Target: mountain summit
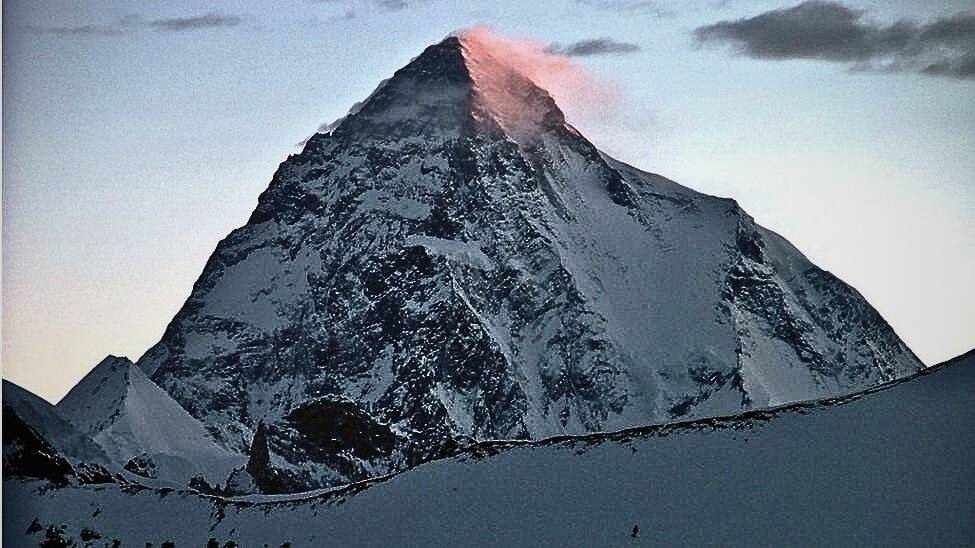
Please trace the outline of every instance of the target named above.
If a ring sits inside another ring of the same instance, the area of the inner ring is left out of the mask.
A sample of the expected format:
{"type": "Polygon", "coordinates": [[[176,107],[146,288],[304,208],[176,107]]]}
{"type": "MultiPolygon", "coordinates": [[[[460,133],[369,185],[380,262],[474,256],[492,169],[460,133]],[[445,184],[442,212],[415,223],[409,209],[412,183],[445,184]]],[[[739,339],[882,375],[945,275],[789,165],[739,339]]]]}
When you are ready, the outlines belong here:
{"type": "Polygon", "coordinates": [[[246,469],[263,492],[285,491],[342,483],[405,468],[475,439],[531,438],[609,430],[853,392],[917,371],[922,365],[857,291],[812,264],[784,239],[758,225],[732,200],[703,195],[605,156],[568,124],[550,94],[481,34],[460,34],[428,48],[339,121],[315,136],[280,166],[247,223],[220,242],[181,310],[138,365],[227,448],[252,457],[246,469]]]}
{"type": "Polygon", "coordinates": [[[433,136],[438,138],[470,136],[481,133],[503,135],[524,139],[537,136],[546,130],[556,129],[565,124],[564,115],[548,92],[538,86],[504,59],[506,51],[493,46],[491,38],[482,32],[476,32],[450,37],[439,44],[430,47],[391,78],[381,83],[371,96],[351,110],[348,116],[333,125],[332,133],[351,136],[369,133],[392,132],[392,136],[414,137],[433,136]]]}

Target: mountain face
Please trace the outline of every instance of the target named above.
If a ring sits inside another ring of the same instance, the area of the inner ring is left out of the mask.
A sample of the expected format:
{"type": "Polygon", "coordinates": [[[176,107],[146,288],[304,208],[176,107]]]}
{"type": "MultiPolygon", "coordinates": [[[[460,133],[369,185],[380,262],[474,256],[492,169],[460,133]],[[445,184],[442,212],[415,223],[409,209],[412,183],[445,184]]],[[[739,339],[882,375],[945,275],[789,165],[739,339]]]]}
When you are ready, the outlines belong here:
{"type": "Polygon", "coordinates": [[[459,454],[396,475],[338,489],[283,497],[254,496],[233,500],[202,496],[190,489],[171,492],[116,487],[38,490],[34,482],[4,481],[3,545],[34,546],[52,526],[69,539],[87,540],[98,534],[107,547],[114,538],[123,546],[205,546],[397,546],[405,543],[428,546],[968,546],[975,535],[975,475],[971,465],[975,447],[975,409],[970,400],[975,387],[975,351],[907,379],[854,395],[751,412],[741,415],[534,442],[493,442],[470,447],[459,454]]]}
{"type": "Polygon", "coordinates": [[[222,240],[161,340],[137,364],[226,448],[252,456],[247,470],[264,481],[266,492],[339,484],[403,468],[477,439],[528,439],[599,431],[720,414],[861,390],[919,370],[921,364],[858,292],[813,264],[781,237],[757,225],[734,201],[703,195],[605,156],[569,125],[551,97],[484,44],[461,35],[430,47],[343,118],[282,163],[246,225],[222,240]]]}
{"type": "Polygon", "coordinates": [[[217,444],[198,421],[185,412],[175,400],[148,379],[145,374],[128,359],[110,356],[102,361],[56,405],[57,412],[105,450],[115,465],[145,480],[152,480],[184,486],[193,476],[201,476],[213,482],[223,481],[242,460],[217,444]]]}

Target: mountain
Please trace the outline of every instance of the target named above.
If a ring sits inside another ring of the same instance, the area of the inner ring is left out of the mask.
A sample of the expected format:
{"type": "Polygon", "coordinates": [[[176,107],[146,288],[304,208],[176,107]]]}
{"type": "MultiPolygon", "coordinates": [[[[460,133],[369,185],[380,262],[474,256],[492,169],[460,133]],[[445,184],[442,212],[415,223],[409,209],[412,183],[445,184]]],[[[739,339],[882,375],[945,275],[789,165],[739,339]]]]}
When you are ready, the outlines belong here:
{"type": "Polygon", "coordinates": [[[107,452],[113,461],[144,480],[152,480],[184,486],[194,476],[202,476],[212,483],[224,481],[234,467],[242,464],[242,459],[219,446],[201,424],[180,407],[178,403],[146,377],[128,358],[108,356],[84,377],[56,406],[57,411],[107,452]]]}
{"type": "Polygon", "coordinates": [[[707,196],[607,157],[568,124],[553,99],[482,39],[462,34],[430,47],[377,88],[371,96],[281,164],[246,225],[222,240],[164,335],[137,365],[229,449],[250,455],[260,423],[266,425],[256,450],[268,449],[267,490],[287,491],[339,484],[399,470],[477,440],[545,438],[708,416],[857,391],[918,371],[923,366],[858,292],[814,265],[784,239],[759,225],[732,200],[707,196]]]}
{"type": "Polygon", "coordinates": [[[853,395],[724,417],[532,442],[499,442],[476,445],[448,459],[431,462],[404,473],[322,493],[218,499],[187,490],[174,492],[111,486],[101,489],[69,488],[37,492],[31,482],[6,481],[3,536],[4,545],[33,545],[49,526],[70,538],[98,534],[106,546],[116,538],[125,546],[174,542],[178,546],[228,545],[293,547],[331,545],[382,546],[409,544],[433,546],[605,546],[637,545],[806,546],[810,545],[963,546],[975,536],[975,474],[971,465],[975,450],[975,407],[970,403],[975,384],[975,351],[906,379],[853,395]]]}
{"type": "Polygon", "coordinates": [[[52,404],[4,378],[2,382],[2,398],[4,408],[10,407],[13,413],[41,437],[75,463],[86,462],[107,466],[111,466],[112,460],[102,448],[90,437],[83,433],[60,414],[52,404]]]}

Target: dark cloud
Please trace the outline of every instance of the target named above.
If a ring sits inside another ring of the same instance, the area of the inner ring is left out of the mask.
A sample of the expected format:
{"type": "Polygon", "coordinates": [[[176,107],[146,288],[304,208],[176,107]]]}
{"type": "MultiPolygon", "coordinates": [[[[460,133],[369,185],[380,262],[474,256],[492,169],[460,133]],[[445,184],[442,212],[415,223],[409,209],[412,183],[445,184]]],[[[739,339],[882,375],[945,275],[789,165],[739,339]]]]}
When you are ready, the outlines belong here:
{"type": "Polygon", "coordinates": [[[149,21],[147,25],[152,28],[163,31],[184,31],[218,27],[230,27],[239,25],[242,21],[240,17],[223,15],[216,13],[211,13],[200,16],[168,18],[149,21]]]}
{"type": "Polygon", "coordinates": [[[548,51],[564,55],[571,56],[616,55],[636,52],[642,49],[638,45],[631,43],[617,41],[611,38],[598,38],[594,39],[583,40],[565,45],[555,44],[548,47],[548,51]]]}
{"type": "Polygon", "coordinates": [[[845,63],[855,70],[903,71],[957,78],[972,78],[975,61],[975,13],[963,13],[924,24],[903,20],[887,25],[875,23],[866,18],[864,10],[856,10],[835,2],[808,1],[793,7],[770,11],[753,17],[721,22],[697,28],[694,32],[697,43],[722,43],[732,45],[740,54],[759,59],[815,59],[845,63]]]}

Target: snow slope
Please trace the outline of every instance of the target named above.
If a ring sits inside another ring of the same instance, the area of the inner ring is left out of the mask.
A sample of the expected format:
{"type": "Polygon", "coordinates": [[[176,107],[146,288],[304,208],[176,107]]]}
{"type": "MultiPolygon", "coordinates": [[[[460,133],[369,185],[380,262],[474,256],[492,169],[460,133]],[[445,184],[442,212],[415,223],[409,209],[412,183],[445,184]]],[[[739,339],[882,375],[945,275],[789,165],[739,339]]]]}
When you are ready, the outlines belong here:
{"type": "Polygon", "coordinates": [[[473,440],[530,439],[607,430],[721,414],[856,391],[916,372],[922,365],[873,308],[856,291],[814,265],[780,237],[758,225],[732,200],[706,196],[607,157],[569,125],[552,98],[505,59],[461,35],[432,46],[395,74],[341,121],[309,139],[301,153],[282,163],[247,224],[219,243],[185,304],[138,366],[229,448],[248,452],[259,424],[264,423],[277,491],[342,484],[406,468],[473,440]],[[321,439],[318,429],[374,432],[384,442],[370,449],[321,439]]]}
{"type": "Polygon", "coordinates": [[[150,479],[173,482],[183,487],[193,475],[203,475],[212,482],[223,482],[234,467],[240,465],[244,460],[219,446],[201,424],[182,409],[177,402],[148,379],[142,371],[126,358],[109,356],[101,362],[73,388],[56,406],[57,411],[101,446],[117,464],[123,465],[135,457],[144,456],[158,469],[150,479]]]}
{"type": "Polygon", "coordinates": [[[65,524],[64,534],[77,538],[82,527],[98,532],[105,545],[117,537],[124,545],[173,540],[177,546],[202,546],[211,538],[244,546],[323,546],[416,546],[827,545],[968,545],[975,536],[975,409],[970,400],[975,388],[975,351],[905,380],[851,396],[789,406],[737,416],[535,442],[504,442],[480,446],[392,477],[326,493],[227,501],[190,493],[118,488],[39,490],[39,484],[5,481],[6,496],[15,503],[4,515],[4,545],[35,543],[45,532],[24,533],[35,518],[43,526],[65,524]]]}

